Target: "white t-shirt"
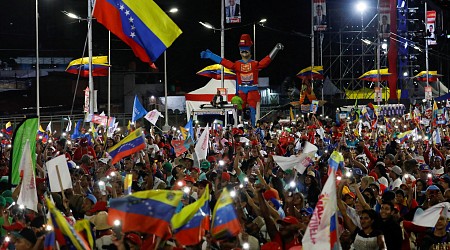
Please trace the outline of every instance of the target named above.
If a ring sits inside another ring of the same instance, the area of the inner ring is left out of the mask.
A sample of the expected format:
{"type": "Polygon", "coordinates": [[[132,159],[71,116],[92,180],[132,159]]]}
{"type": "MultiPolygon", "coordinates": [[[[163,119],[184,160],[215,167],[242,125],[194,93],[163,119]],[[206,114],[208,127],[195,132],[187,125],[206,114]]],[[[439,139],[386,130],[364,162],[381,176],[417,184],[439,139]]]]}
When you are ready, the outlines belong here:
{"type": "Polygon", "coordinates": [[[402,185],[402,180],[400,178],[396,178],[389,186],[389,190],[394,190],[396,188],[400,188],[401,183],[402,185]]]}
{"type": "Polygon", "coordinates": [[[151,149],[153,149],[151,153],[150,154],[151,159],[152,158],[155,158],[157,153],[160,150],[157,144],[148,144],[147,147],[148,152],[151,149]]]}
{"type": "Polygon", "coordinates": [[[434,168],[431,170],[433,175],[435,176],[439,176],[444,174],[444,167],[442,167],[439,169],[434,168]]]}

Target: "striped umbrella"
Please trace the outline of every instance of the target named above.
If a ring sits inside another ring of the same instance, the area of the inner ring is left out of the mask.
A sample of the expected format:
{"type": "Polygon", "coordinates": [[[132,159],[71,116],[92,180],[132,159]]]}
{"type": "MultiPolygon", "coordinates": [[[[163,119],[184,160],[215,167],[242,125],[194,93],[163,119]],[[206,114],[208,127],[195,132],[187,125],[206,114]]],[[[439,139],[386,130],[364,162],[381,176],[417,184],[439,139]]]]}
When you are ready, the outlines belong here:
{"type": "MultiPolygon", "coordinates": [[[[80,73],[80,76],[84,77],[88,77],[89,75],[89,57],[82,57],[84,58],[79,58],[72,61],[71,61],[66,69],[66,72],[74,74],[76,74],[80,73]]],[[[94,56],[96,57],[92,57],[92,75],[95,76],[107,76],[108,74],[108,69],[110,66],[108,63],[108,57],[106,56],[94,56]]]]}
{"type": "MultiPolygon", "coordinates": [[[[366,72],[357,79],[359,79],[364,81],[377,82],[378,80],[378,70],[371,70],[366,72]]],[[[380,69],[379,74],[380,74],[379,79],[381,81],[387,81],[389,76],[392,74],[390,73],[389,73],[387,68],[382,68],[384,69],[380,69]]]]}
{"type": "MultiPolygon", "coordinates": [[[[437,73],[437,71],[428,71],[428,78],[429,82],[434,82],[438,81],[438,78],[444,76],[442,75],[437,73]]],[[[423,82],[426,82],[427,80],[427,75],[426,71],[422,71],[415,76],[416,80],[423,82]]]]}
{"type": "MultiPolygon", "coordinates": [[[[196,73],[197,74],[199,75],[208,77],[219,80],[221,79],[221,71],[222,65],[218,64],[214,64],[206,67],[196,73]]],[[[231,70],[227,68],[224,68],[224,79],[231,80],[235,80],[236,78],[236,74],[231,70]]]]}
{"type": "Polygon", "coordinates": [[[323,66],[314,66],[311,70],[311,66],[308,67],[303,69],[296,75],[299,78],[303,80],[306,79],[310,80],[311,79],[316,80],[320,80],[324,79],[323,70],[323,66]]]}

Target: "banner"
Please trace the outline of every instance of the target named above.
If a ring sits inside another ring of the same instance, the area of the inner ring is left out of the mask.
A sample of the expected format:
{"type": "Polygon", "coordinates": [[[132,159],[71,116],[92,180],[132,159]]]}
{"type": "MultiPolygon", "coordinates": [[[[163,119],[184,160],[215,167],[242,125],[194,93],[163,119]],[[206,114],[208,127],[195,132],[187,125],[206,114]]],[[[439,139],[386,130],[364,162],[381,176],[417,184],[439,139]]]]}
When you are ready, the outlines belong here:
{"type": "Polygon", "coordinates": [[[46,166],[48,173],[50,188],[51,192],[61,192],[61,187],[59,182],[59,178],[61,179],[61,183],[64,190],[73,188],[72,187],[72,181],[65,155],[61,155],[59,156],[54,158],[46,163],[46,166]]]}
{"type": "Polygon", "coordinates": [[[313,10],[314,8],[313,19],[314,31],[325,31],[327,28],[327,21],[326,8],[326,4],[325,0],[313,0],[313,10]]]}
{"type": "Polygon", "coordinates": [[[34,172],[30,148],[30,144],[29,140],[27,140],[24,148],[24,152],[22,156],[22,160],[21,160],[23,167],[23,179],[18,199],[16,204],[23,205],[27,208],[32,210],[38,212],[37,208],[38,200],[34,172]]]}
{"type": "MultiPolygon", "coordinates": [[[[27,139],[29,142],[31,153],[34,154],[36,150],[36,139],[38,128],[38,118],[31,118],[24,121],[15,131],[13,136],[12,149],[12,159],[10,162],[10,176],[9,180],[12,185],[16,185],[19,184],[20,179],[19,175],[22,163],[21,160],[24,153],[25,145],[27,139]]],[[[35,169],[36,163],[36,157],[32,157],[32,161],[33,169],[35,169]]]]}
{"type": "Polygon", "coordinates": [[[382,92],[380,87],[374,87],[374,102],[382,102],[382,92]]]}
{"type": "Polygon", "coordinates": [[[156,125],[157,121],[159,117],[163,117],[161,112],[159,112],[159,111],[155,109],[151,111],[146,114],[144,118],[154,125],[156,125]]]}
{"type": "Polygon", "coordinates": [[[390,14],[390,6],[389,1],[380,1],[380,5],[379,12],[380,10],[379,25],[379,34],[380,38],[386,39],[389,38],[391,30],[390,25],[391,21],[390,14]]]}
{"type": "Polygon", "coordinates": [[[224,0],[225,2],[225,13],[226,23],[241,23],[241,17],[240,0],[224,0]]]}
{"type": "Polygon", "coordinates": [[[430,86],[426,86],[424,87],[425,91],[425,99],[429,101],[432,100],[432,87],[430,86]]]}
{"type": "Polygon", "coordinates": [[[90,101],[90,90],[88,86],[84,91],[85,92],[84,97],[85,95],[84,106],[84,111],[85,113],[89,113],[90,101]]]}
{"type": "Polygon", "coordinates": [[[435,25],[436,17],[436,11],[432,10],[431,11],[427,11],[427,18],[426,22],[427,34],[429,34],[429,36],[426,36],[425,39],[427,39],[428,46],[429,45],[437,45],[435,32],[436,24],[435,25]]]}
{"type": "Polygon", "coordinates": [[[336,167],[331,167],[329,176],[324,186],[310,221],[305,232],[303,239],[302,238],[303,249],[340,249],[337,231],[337,206],[336,183],[336,177],[335,175],[336,167]]]}
{"type": "Polygon", "coordinates": [[[195,152],[198,160],[201,160],[206,159],[207,155],[208,148],[209,144],[209,123],[205,128],[203,132],[199,138],[195,146],[195,152]]]}

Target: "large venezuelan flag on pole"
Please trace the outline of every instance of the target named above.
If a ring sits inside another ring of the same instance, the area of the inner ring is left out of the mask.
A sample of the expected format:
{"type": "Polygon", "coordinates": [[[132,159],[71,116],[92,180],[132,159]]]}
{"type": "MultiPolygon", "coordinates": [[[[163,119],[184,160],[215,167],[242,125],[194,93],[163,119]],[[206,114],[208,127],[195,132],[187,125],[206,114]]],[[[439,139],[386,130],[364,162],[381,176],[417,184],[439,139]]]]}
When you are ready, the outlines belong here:
{"type": "Polygon", "coordinates": [[[141,128],[138,128],[123,139],[117,144],[107,151],[112,158],[112,160],[111,164],[115,164],[123,158],[134,153],[139,151],[145,148],[145,138],[143,133],[142,132],[141,128]]]}
{"type": "Polygon", "coordinates": [[[153,234],[165,240],[171,237],[171,230],[170,225],[171,219],[184,193],[180,191],[164,190],[149,190],[134,193],[123,198],[111,199],[110,204],[108,220],[109,224],[113,224],[115,220],[120,220],[123,232],[130,231],[135,231],[153,234]]]}
{"type": "Polygon", "coordinates": [[[131,47],[136,56],[144,62],[151,64],[167,49],[182,32],[179,28],[155,2],[151,0],[97,0],[94,9],[93,16],[110,31],[131,47]]]}
{"type": "Polygon", "coordinates": [[[185,207],[178,213],[174,215],[171,221],[174,232],[175,239],[182,245],[187,246],[197,245],[202,239],[205,234],[206,230],[209,230],[210,222],[210,215],[209,198],[210,194],[208,185],[206,187],[203,194],[200,199],[193,203],[185,207]]]}
{"type": "Polygon", "coordinates": [[[222,240],[232,236],[236,236],[241,231],[241,227],[234,207],[233,205],[233,201],[229,193],[225,187],[221,194],[219,199],[216,204],[213,214],[212,225],[211,231],[214,238],[218,240],[222,240]]]}

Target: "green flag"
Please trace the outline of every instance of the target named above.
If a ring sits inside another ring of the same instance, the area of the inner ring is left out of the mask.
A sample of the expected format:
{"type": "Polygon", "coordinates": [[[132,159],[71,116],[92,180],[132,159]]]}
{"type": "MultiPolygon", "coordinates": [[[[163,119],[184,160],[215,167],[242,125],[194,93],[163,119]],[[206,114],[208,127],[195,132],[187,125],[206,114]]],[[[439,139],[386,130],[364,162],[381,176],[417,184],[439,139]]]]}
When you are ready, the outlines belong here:
{"type": "Polygon", "coordinates": [[[10,176],[9,180],[11,185],[18,185],[20,181],[20,168],[22,156],[24,152],[24,148],[27,140],[29,140],[30,149],[32,156],[31,156],[33,168],[34,170],[36,166],[36,158],[35,154],[36,150],[36,139],[38,127],[38,118],[29,118],[24,121],[15,131],[13,136],[12,149],[12,157],[10,171],[10,176]]]}

